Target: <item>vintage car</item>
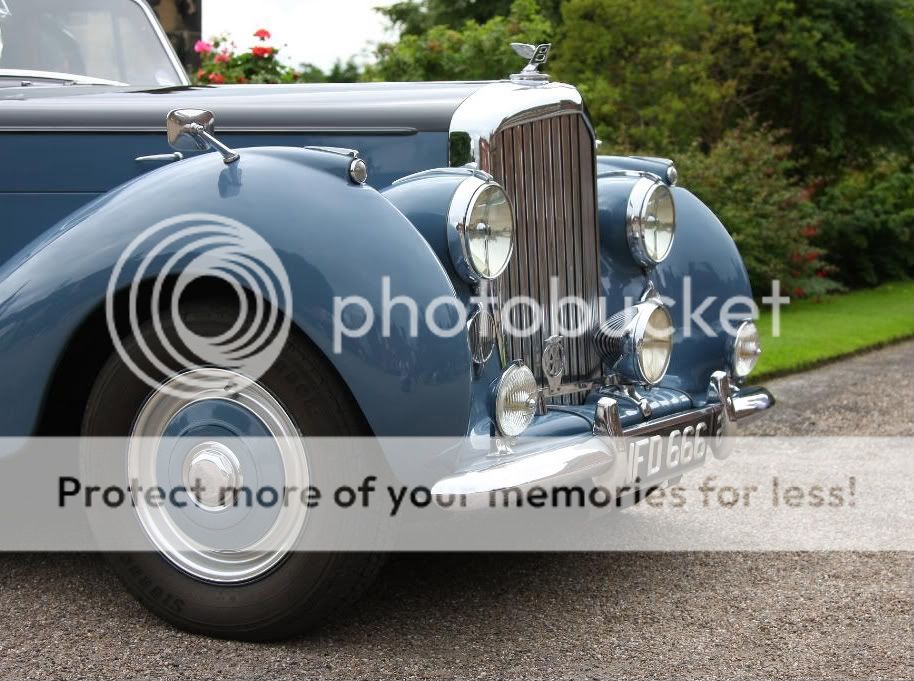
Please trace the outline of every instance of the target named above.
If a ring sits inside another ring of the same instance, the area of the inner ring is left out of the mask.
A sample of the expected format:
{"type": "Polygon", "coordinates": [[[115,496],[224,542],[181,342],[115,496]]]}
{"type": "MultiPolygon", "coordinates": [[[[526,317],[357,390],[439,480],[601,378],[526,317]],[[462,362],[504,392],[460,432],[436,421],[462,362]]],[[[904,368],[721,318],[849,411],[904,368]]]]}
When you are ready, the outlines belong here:
{"type": "MultiPolygon", "coordinates": [[[[645,452],[671,438],[713,438],[774,404],[768,391],[744,385],[760,350],[750,312],[726,301],[752,299],[747,273],[733,240],[711,210],[677,182],[677,170],[669,159],[602,155],[579,91],[544,74],[549,45],[520,46],[519,73],[491,82],[192,86],[144,0],[0,0],[0,394],[0,436],[148,436],[215,431],[242,436],[475,437],[476,445],[410,462],[434,482],[434,494],[479,498],[494,490],[600,477],[651,489],[679,478],[687,467],[667,460],[650,470],[645,452]],[[245,226],[273,251],[288,277],[289,295],[268,301],[290,329],[278,355],[251,380],[215,361],[153,363],[138,350],[165,343],[159,332],[191,327],[205,337],[231,333],[243,299],[260,295],[244,285],[241,298],[217,276],[182,289],[178,240],[166,228],[190,215],[245,226]],[[445,335],[399,304],[383,325],[365,320],[392,295],[412,299],[421,311],[444,299],[465,312],[466,324],[445,335]],[[608,453],[606,440],[634,439],[618,457],[608,453]],[[547,438],[550,446],[514,448],[525,436],[547,438]],[[340,301],[367,300],[367,307],[351,306],[341,316],[340,301]],[[687,307],[701,301],[701,324],[687,307]],[[167,230],[146,240],[151,225],[167,230]]],[[[148,535],[149,551],[111,554],[111,564],[132,594],[161,616],[192,631],[250,639],[280,638],[315,624],[368,587],[381,559],[376,553],[184,550],[175,529],[140,513],[136,525],[148,535]]],[[[231,483],[256,477],[261,463],[214,441],[155,471],[177,481],[205,477],[231,483]]],[[[224,507],[217,498],[201,497],[185,511],[219,519],[224,507]]],[[[305,452],[278,448],[279,476],[305,452]]]]}

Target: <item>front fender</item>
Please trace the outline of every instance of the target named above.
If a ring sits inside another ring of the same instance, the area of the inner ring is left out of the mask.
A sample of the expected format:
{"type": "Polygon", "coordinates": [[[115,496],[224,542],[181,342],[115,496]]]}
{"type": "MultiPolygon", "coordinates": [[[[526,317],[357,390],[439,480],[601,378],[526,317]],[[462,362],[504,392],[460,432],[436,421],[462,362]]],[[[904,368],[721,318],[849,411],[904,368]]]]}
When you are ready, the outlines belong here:
{"type": "Polygon", "coordinates": [[[677,229],[672,251],[666,260],[653,268],[643,268],[633,260],[626,236],[626,215],[629,192],[639,176],[610,172],[598,177],[598,199],[601,246],[601,271],[602,293],[608,303],[606,313],[611,314],[638,300],[648,285],[652,285],[667,303],[675,328],[674,343],[670,366],[661,385],[686,391],[700,401],[705,399],[711,375],[714,371],[725,369],[729,360],[730,337],[724,325],[724,312],[741,319],[750,318],[754,313],[748,275],[735,243],[714,213],[688,190],[675,186],[671,188],[676,208],[677,229]]]}
{"type": "MultiPolygon", "coordinates": [[[[434,298],[456,294],[438,258],[412,224],[373,188],[352,184],[347,177],[349,158],[325,152],[279,147],[242,149],[240,161],[227,167],[217,154],[207,154],[148,173],[106,194],[59,223],[0,268],[0,404],[0,435],[24,435],[33,432],[54,369],[75,331],[103,304],[113,265],[137,234],[160,221],[183,214],[210,213],[229,217],[251,227],[273,247],[288,274],[292,290],[291,308],[282,310],[323,352],[347,384],[376,435],[434,435],[466,433],[472,366],[465,333],[447,338],[430,333],[420,313],[417,336],[410,335],[410,311],[402,304],[391,309],[389,334],[385,335],[379,318],[361,338],[343,338],[342,352],[334,352],[334,297],[362,296],[378,314],[382,308],[382,278],[390,275],[390,295],[410,296],[422,312],[434,298]]],[[[127,286],[132,271],[127,266],[117,287],[127,286]]]]}

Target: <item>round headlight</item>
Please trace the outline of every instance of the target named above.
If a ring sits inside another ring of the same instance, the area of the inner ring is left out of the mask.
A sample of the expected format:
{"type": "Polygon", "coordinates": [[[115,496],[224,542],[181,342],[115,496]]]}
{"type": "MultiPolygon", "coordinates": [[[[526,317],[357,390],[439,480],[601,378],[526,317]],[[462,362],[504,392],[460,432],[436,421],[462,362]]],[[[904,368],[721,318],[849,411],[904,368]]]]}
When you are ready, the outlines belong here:
{"type": "Polygon", "coordinates": [[[676,226],[675,217],[675,207],[672,194],[669,188],[658,180],[642,176],[635,184],[629,196],[627,212],[627,237],[633,256],[640,264],[650,267],[662,262],[670,253],[674,238],[676,226]]]}
{"type": "Polygon", "coordinates": [[[645,320],[644,326],[640,331],[640,340],[636,340],[636,351],[640,373],[645,383],[654,384],[660,381],[666,373],[671,358],[673,329],[671,317],[665,307],[657,306],[651,311],[641,317],[645,320]]]}
{"type": "Polygon", "coordinates": [[[594,341],[604,362],[609,365],[611,371],[618,373],[625,381],[652,385],[660,382],[665,375],[670,363],[674,330],[671,318],[666,308],[658,302],[653,300],[640,303],[615,314],[602,324],[595,333],[594,341]]]}
{"type": "Polygon", "coordinates": [[[733,372],[737,378],[743,378],[749,375],[756,365],[761,352],[760,339],[756,325],[751,321],[744,321],[738,329],[733,344],[731,363],[733,372]]]}
{"type": "Polygon", "coordinates": [[[534,375],[528,367],[520,363],[516,363],[511,365],[506,369],[498,383],[496,390],[495,416],[498,429],[501,434],[510,437],[516,436],[523,432],[532,422],[536,411],[538,389],[534,375]]]}
{"type": "Polygon", "coordinates": [[[464,181],[455,192],[449,211],[449,222],[453,228],[450,244],[452,259],[461,276],[473,283],[481,279],[494,279],[501,275],[507,267],[513,254],[515,229],[513,211],[505,191],[497,183],[474,176],[464,181]]]}

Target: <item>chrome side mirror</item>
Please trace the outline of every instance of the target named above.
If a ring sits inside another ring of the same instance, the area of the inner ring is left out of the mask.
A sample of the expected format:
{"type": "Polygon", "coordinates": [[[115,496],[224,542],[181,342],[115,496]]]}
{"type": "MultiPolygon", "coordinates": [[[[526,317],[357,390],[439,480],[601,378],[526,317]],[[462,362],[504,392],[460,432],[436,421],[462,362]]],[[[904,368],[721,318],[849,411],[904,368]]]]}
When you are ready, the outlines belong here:
{"type": "Polygon", "coordinates": [[[166,119],[166,126],[168,142],[172,149],[180,152],[195,151],[201,151],[211,148],[216,149],[222,156],[225,163],[229,164],[238,160],[240,155],[220,142],[214,135],[215,114],[211,111],[192,109],[171,110],[166,119]]]}

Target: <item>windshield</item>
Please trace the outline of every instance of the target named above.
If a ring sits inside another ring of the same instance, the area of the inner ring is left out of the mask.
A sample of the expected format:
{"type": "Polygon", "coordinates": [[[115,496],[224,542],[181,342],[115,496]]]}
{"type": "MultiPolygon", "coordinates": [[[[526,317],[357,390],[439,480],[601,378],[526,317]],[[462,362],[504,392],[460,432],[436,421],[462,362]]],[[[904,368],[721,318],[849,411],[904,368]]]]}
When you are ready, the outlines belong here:
{"type": "Polygon", "coordinates": [[[139,85],[172,86],[183,82],[157,29],[141,6],[132,0],[0,0],[0,75],[6,70],[25,70],[69,74],[139,85]]]}

